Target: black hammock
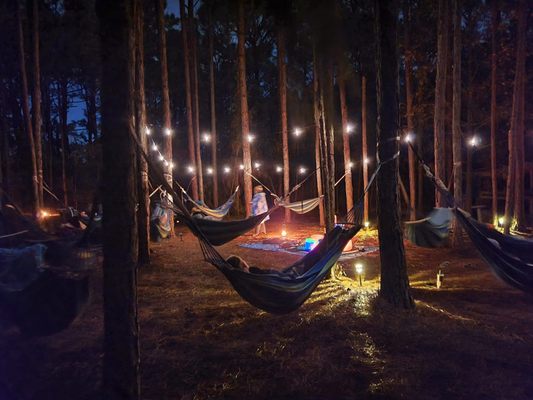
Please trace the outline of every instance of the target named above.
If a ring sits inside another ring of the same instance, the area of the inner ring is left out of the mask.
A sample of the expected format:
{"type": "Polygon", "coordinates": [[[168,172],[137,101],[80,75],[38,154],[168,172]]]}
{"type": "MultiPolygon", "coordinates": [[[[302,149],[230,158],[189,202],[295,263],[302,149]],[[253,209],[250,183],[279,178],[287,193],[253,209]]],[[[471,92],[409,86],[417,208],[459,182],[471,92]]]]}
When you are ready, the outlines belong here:
{"type": "Polygon", "coordinates": [[[505,235],[478,222],[471,218],[468,213],[458,207],[455,199],[440,179],[434,176],[430,169],[418,154],[413,146],[409,143],[422,166],[426,175],[443,195],[445,200],[452,206],[455,215],[481,256],[491,268],[495,274],[505,282],[525,292],[533,293],[533,243],[525,240],[505,235]]]}
{"type": "Polygon", "coordinates": [[[337,261],[346,245],[361,228],[361,222],[363,199],[383,163],[378,164],[376,169],[356,206],[346,215],[346,223],[337,226],[327,234],[316,247],[299,261],[277,272],[248,266],[243,260],[235,255],[225,259],[210,242],[205,232],[201,230],[197,224],[201,220],[193,218],[179,197],[165,179],[162,171],[159,165],[155,165],[142,148],[136,136],[132,135],[139,151],[150,165],[150,169],[156,176],[159,181],[175,200],[175,207],[181,214],[181,218],[198,238],[205,260],[217,268],[229,281],[240,296],[254,306],[270,313],[285,314],[295,310],[301,306],[337,261]]]}

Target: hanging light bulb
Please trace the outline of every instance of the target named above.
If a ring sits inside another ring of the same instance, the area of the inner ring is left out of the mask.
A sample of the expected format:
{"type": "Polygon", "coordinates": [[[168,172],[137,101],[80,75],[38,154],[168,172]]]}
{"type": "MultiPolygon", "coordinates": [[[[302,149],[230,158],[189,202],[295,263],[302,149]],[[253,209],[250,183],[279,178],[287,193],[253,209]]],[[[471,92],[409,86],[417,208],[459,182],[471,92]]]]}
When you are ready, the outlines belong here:
{"type": "Polygon", "coordinates": [[[255,140],[255,136],[252,134],[248,134],[247,137],[249,143],[251,143],[255,140]]]}
{"type": "Polygon", "coordinates": [[[404,142],[407,143],[411,143],[414,139],[414,134],[410,132],[408,132],[404,137],[404,142]]]}
{"type": "Polygon", "coordinates": [[[302,130],[300,128],[296,127],[293,132],[296,137],[298,137],[302,134],[302,130]]]}
{"type": "Polygon", "coordinates": [[[187,166],[187,170],[189,174],[190,172],[190,174],[194,173],[195,169],[192,165],[188,165],[190,166],[187,166]]]}
{"type": "Polygon", "coordinates": [[[480,145],[481,141],[480,137],[476,135],[475,135],[470,138],[468,143],[470,147],[474,148],[480,145]]]}
{"type": "Polygon", "coordinates": [[[298,168],[300,169],[298,170],[299,174],[305,174],[307,170],[307,168],[306,168],[302,166],[303,167],[298,168]]]}
{"type": "Polygon", "coordinates": [[[349,168],[353,168],[354,164],[354,163],[350,161],[348,165],[349,165],[349,168]]]}
{"type": "Polygon", "coordinates": [[[166,128],[165,130],[165,134],[166,136],[170,136],[172,134],[172,130],[170,128],[166,128]]]}
{"type": "Polygon", "coordinates": [[[231,170],[229,166],[224,166],[223,170],[225,174],[231,173],[230,172],[231,170]]]}
{"type": "Polygon", "coordinates": [[[211,141],[211,134],[209,133],[204,133],[202,137],[203,138],[203,142],[208,143],[212,142],[211,141]]]}
{"type": "Polygon", "coordinates": [[[370,163],[370,159],[369,158],[365,158],[363,162],[364,162],[365,165],[368,165],[370,163]]]}
{"type": "Polygon", "coordinates": [[[277,173],[281,173],[283,170],[283,168],[282,167],[278,165],[277,167],[276,165],[276,171],[277,173]]]}
{"type": "Polygon", "coordinates": [[[208,168],[207,166],[206,171],[208,175],[212,175],[213,173],[213,168],[209,167],[208,168]]]}
{"type": "Polygon", "coordinates": [[[154,143],[152,145],[152,149],[153,151],[157,151],[158,150],[158,146],[154,143]]]}
{"type": "Polygon", "coordinates": [[[149,136],[150,134],[151,136],[151,129],[149,127],[145,127],[145,134],[149,136]]]}
{"type": "Polygon", "coordinates": [[[172,169],[176,166],[175,165],[172,161],[169,163],[169,168],[172,169]]]}
{"type": "Polygon", "coordinates": [[[254,168],[257,169],[259,169],[261,167],[261,163],[259,162],[255,162],[254,164],[254,168]]]}
{"type": "Polygon", "coordinates": [[[239,167],[240,170],[244,170],[244,165],[242,164],[240,164],[239,167]]]}
{"type": "Polygon", "coordinates": [[[354,132],[355,127],[352,123],[348,123],[345,128],[346,132],[346,133],[350,134],[354,132]]]}
{"type": "Polygon", "coordinates": [[[370,225],[369,221],[365,221],[364,223],[364,227],[367,229],[368,229],[370,225]]]}
{"type": "Polygon", "coordinates": [[[164,161],[164,159],[163,155],[160,154],[159,156],[159,160],[162,161],[164,161]]]}

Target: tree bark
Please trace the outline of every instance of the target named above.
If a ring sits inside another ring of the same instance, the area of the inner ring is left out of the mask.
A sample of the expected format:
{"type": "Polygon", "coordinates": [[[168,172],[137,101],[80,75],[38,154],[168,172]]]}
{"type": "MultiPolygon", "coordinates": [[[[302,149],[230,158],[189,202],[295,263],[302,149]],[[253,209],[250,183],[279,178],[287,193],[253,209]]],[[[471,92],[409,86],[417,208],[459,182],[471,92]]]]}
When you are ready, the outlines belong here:
{"type": "Polygon", "coordinates": [[[62,79],[59,84],[59,92],[60,106],[59,117],[61,129],[61,165],[62,185],[63,203],[66,208],[69,200],[68,193],[68,187],[66,170],[67,170],[68,135],[68,123],[67,119],[68,115],[68,82],[66,79],[62,79]]]}
{"type": "Polygon", "coordinates": [[[32,172],[32,209],[35,215],[38,214],[40,206],[39,199],[39,192],[37,164],[35,144],[29,108],[29,101],[27,75],[26,71],[24,45],[24,38],[21,13],[19,2],[15,2],[18,31],[19,64],[21,79],[21,86],[22,108],[26,134],[28,138],[30,156],[32,172]]]}
{"type": "MultiPolygon", "coordinates": [[[[435,176],[446,182],[445,159],[445,131],[446,105],[446,86],[448,35],[448,0],[439,0],[438,6],[439,8],[438,18],[437,57],[437,70],[435,90],[434,123],[434,144],[435,176]]],[[[436,207],[440,207],[444,206],[442,196],[436,189],[435,192],[435,203],[436,207]]]]}
{"type": "Polygon", "coordinates": [[[38,1],[36,0],[32,0],[32,7],[33,31],[33,59],[34,63],[33,67],[33,82],[34,80],[32,103],[33,121],[34,123],[33,130],[35,149],[36,166],[37,168],[38,189],[39,207],[43,207],[44,203],[43,194],[43,168],[42,145],[42,139],[41,128],[42,124],[41,103],[41,88],[39,38],[39,22],[38,1]]]}
{"type": "MultiPolygon", "coordinates": [[[[454,184],[454,196],[457,204],[461,206],[463,201],[462,190],[463,183],[462,174],[462,143],[461,120],[461,52],[462,48],[461,41],[461,5],[460,0],[453,0],[453,90],[452,123],[453,180],[454,184]]],[[[462,231],[456,218],[453,221],[452,246],[456,248],[460,246],[462,242],[462,231]]]]}
{"type": "Polygon", "coordinates": [[[245,208],[247,217],[251,215],[252,187],[252,182],[250,174],[252,173],[251,166],[251,158],[250,143],[247,136],[250,134],[247,92],[246,73],[245,42],[245,27],[244,0],[239,0],[238,42],[238,74],[241,122],[243,157],[244,175],[245,208]]]}
{"type": "Polygon", "coordinates": [[[351,157],[349,136],[348,129],[348,113],[346,101],[346,85],[345,78],[341,76],[338,80],[341,112],[342,133],[343,145],[344,173],[346,200],[346,208],[349,212],[353,207],[353,188],[351,166],[351,157]]]}
{"type": "MultiPolygon", "coordinates": [[[[172,135],[166,135],[166,129],[171,130],[172,128],[169,93],[168,76],[167,48],[164,13],[165,5],[165,0],[157,0],[157,16],[158,32],[161,74],[162,90],[162,98],[161,105],[163,113],[163,136],[162,153],[165,159],[169,164],[172,160],[172,135]]],[[[165,173],[165,177],[168,183],[172,186],[172,172],[169,165],[163,167],[165,173]]]]}
{"type": "Polygon", "coordinates": [[[491,207],[492,215],[492,219],[496,225],[498,217],[498,195],[497,172],[497,142],[496,138],[498,118],[497,111],[497,59],[498,43],[497,32],[499,24],[499,18],[500,14],[498,8],[498,0],[492,0],[491,17],[491,45],[492,49],[491,60],[491,104],[490,127],[491,175],[492,197],[491,207]]]}
{"type": "MultiPolygon", "coordinates": [[[[366,88],[367,84],[367,79],[364,74],[362,77],[361,91],[362,90],[361,100],[362,104],[361,103],[362,137],[362,159],[363,181],[363,190],[367,187],[368,183],[368,152],[367,129],[367,92],[366,88]]],[[[369,194],[364,196],[364,208],[363,221],[368,223],[369,219],[369,194]]]]}
{"type": "MultiPolygon", "coordinates": [[[[148,142],[146,132],[147,125],[146,120],[145,74],[144,69],[144,0],[135,0],[135,99],[136,133],[143,149],[146,153],[148,149],[148,142]]],[[[149,194],[148,169],[147,162],[141,154],[137,154],[137,166],[139,171],[138,178],[138,201],[139,205],[137,214],[138,220],[138,258],[141,265],[150,263],[149,234],[150,201],[149,194]]]]}
{"type": "MultiPolygon", "coordinates": [[[[188,149],[188,153],[191,164],[197,169],[195,145],[193,120],[192,91],[191,86],[190,63],[188,31],[188,23],[185,10],[185,0],[180,0],[180,10],[184,61],[185,88],[186,94],[187,131],[188,149]]],[[[195,200],[199,200],[198,193],[198,181],[194,178],[191,184],[192,192],[192,196],[195,200]]]]}
{"type": "MultiPolygon", "coordinates": [[[[317,170],[316,175],[318,197],[323,195],[322,184],[322,177],[323,173],[321,159],[321,148],[320,144],[321,132],[320,107],[319,102],[319,86],[318,69],[316,63],[315,49],[313,46],[313,110],[315,134],[315,166],[317,170]]],[[[319,220],[320,226],[325,226],[324,201],[320,201],[319,206],[319,220]]]]}
{"type": "Polygon", "coordinates": [[[194,14],[194,7],[193,0],[189,0],[187,19],[190,35],[190,47],[192,55],[190,64],[193,87],[193,104],[194,126],[195,147],[197,174],[198,195],[200,200],[204,201],[203,167],[202,163],[199,115],[198,65],[197,56],[196,29],[194,14]]]}
{"type": "Polygon", "coordinates": [[[400,216],[398,187],[399,167],[398,157],[394,158],[399,151],[399,142],[395,139],[398,135],[399,118],[398,101],[398,60],[396,44],[397,40],[397,21],[398,15],[394,0],[375,0],[377,52],[376,50],[376,67],[377,109],[378,113],[377,124],[378,153],[380,162],[384,162],[377,177],[378,205],[378,220],[381,266],[381,283],[380,296],[388,302],[397,307],[406,308],[414,308],[414,303],[410,294],[400,216]]]}
{"type": "Polygon", "coordinates": [[[528,15],[526,0],[520,0],[518,12],[518,29],[516,70],[519,75],[517,82],[518,98],[517,122],[515,134],[516,142],[515,149],[516,153],[515,190],[514,219],[518,230],[523,229],[526,224],[525,217],[524,195],[525,187],[525,176],[524,172],[525,164],[525,138],[524,134],[525,128],[525,110],[526,56],[527,52],[526,45],[527,19],[528,15]]]}
{"type": "Polygon", "coordinates": [[[102,63],[102,119],[103,169],[104,255],[104,359],[102,396],[107,400],[140,399],[139,346],[139,334],[137,312],[137,274],[138,239],[136,206],[137,200],[137,156],[133,135],[134,135],[135,43],[133,0],[97,1],[96,6],[100,24],[102,63]]]}
{"type": "Polygon", "coordinates": [[[523,174],[523,164],[522,171],[519,171],[522,160],[518,160],[523,156],[518,148],[524,146],[523,141],[523,134],[518,134],[522,127],[521,118],[523,91],[522,89],[524,77],[525,47],[525,36],[527,21],[526,7],[525,0],[519,0],[518,20],[515,75],[514,81],[512,111],[508,139],[509,156],[508,163],[508,172],[506,190],[504,232],[509,233],[511,225],[511,214],[516,219],[522,211],[516,209],[523,207],[523,194],[517,186],[523,187],[524,183],[523,174]],[[521,194],[522,198],[515,198],[521,194]]]}
{"type": "MultiPolygon", "coordinates": [[[[279,25],[277,34],[278,54],[279,87],[280,111],[280,115],[282,139],[283,161],[283,190],[284,196],[287,196],[290,190],[290,174],[289,151],[288,134],[287,111],[287,86],[286,57],[285,28],[279,25]]],[[[291,220],[291,213],[289,209],[285,208],[284,213],[285,222],[289,223],[291,220]]],[[[290,197],[285,200],[290,202],[290,197]]]]}
{"type": "Polygon", "coordinates": [[[218,207],[219,202],[218,183],[218,174],[217,151],[218,137],[217,139],[216,116],[216,108],[215,85],[215,72],[214,49],[214,33],[212,15],[212,10],[213,4],[210,2],[209,9],[209,57],[210,79],[210,106],[211,128],[211,136],[212,140],[211,145],[211,154],[213,169],[213,201],[214,207],[218,207]]]}
{"type": "MultiPolygon", "coordinates": [[[[412,85],[412,77],[413,73],[412,68],[412,59],[413,55],[410,45],[410,27],[411,21],[409,4],[407,4],[405,12],[406,12],[405,33],[404,39],[405,43],[405,80],[407,133],[410,134],[414,139],[414,115],[412,85]]],[[[409,206],[410,220],[416,220],[416,162],[414,152],[410,145],[408,148],[409,183],[409,198],[410,202],[409,206]]]]}

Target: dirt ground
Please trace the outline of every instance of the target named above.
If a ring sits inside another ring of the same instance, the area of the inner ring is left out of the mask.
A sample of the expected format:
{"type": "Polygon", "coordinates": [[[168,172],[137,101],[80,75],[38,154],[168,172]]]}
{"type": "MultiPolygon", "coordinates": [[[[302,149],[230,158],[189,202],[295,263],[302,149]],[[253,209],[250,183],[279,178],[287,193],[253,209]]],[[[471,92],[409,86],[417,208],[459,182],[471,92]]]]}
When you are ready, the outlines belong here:
{"type": "MultiPolygon", "coordinates": [[[[193,236],[185,230],[177,229],[184,235],[153,245],[153,264],[141,270],[139,281],[139,306],[143,399],[529,399],[533,399],[533,298],[501,283],[468,245],[460,253],[449,249],[420,249],[406,243],[409,276],[416,307],[413,311],[396,311],[379,300],[379,252],[374,252],[356,259],[366,267],[362,286],[354,279],[353,260],[342,263],[346,275],[322,282],[300,310],[284,316],[273,316],[252,307],[240,298],[221,274],[203,260],[199,246],[193,236]],[[436,274],[440,267],[445,275],[443,288],[436,289],[436,274]]],[[[0,400],[97,399],[102,365],[102,322],[101,269],[92,275],[92,300],[84,314],[65,331],[50,337],[24,339],[14,327],[2,327],[0,334],[0,400]]],[[[220,248],[222,255],[238,254],[253,265],[273,268],[291,264],[298,256],[284,253],[245,249],[237,245],[254,240],[246,235],[220,248]]],[[[289,237],[303,237],[318,232],[318,227],[290,226],[289,237]]],[[[362,232],[356,238],[355,246],[376,246],[375,232],[362,232]]],[[[270,236],[279,236],[280,227],[270,227],[270,236]]]]}

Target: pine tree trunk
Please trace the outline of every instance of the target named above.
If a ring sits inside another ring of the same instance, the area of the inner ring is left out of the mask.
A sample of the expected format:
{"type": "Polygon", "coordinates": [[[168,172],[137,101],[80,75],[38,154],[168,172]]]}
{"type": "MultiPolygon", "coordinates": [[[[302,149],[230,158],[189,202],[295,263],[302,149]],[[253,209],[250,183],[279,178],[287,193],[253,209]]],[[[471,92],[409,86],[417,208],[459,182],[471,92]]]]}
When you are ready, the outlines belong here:
{"type": "Polygon", "coordinates": [[[134,131],[135,42],[133,0],[97,1],[96,6],[100,24],[102,61],[102,140],[104,171],[103,211],[104,281],[104,326],[103,397],[107,400],[135,400],[140,398],[140,383],[139,334],[137,312],[137,274],[138,239],[136,206],[137,200],[137,156],[133,137],[134,131]]]}
{"type": "MultiPolygon", "coordinates": [[[[407,3],[405,29],[405,80],[406,102],[407,133],[414,137],[414,118],[412,78],[413,73],[412,68],[412,52],[410,46],[410,26],[411,22],[409,5],[407,3]]],[[[409,145],[408,150],[409,180],[409,198],[410,202],[409,206],[410,216],[410,220],[416,220],[417,211],[416,208],[416,162],[413,149],[409,145]]]]}
{"type": "Polygon", "coordinates": [[[211,154],[213,169],[213,201],[214,207],[218,207],[219,202],[218,181],[217,145],[218,141],[216,123],[216,108],[215,85],[215,72],[214,49],[214,37],[212,15],[212,4],[210,4],[209,9],[209,57],[210,79],[210,106],[211,128],[211,136],[212,140],[211,145],[211,154]]]}
{"type": "MultiPolygon", "coordinates": [[[[462,175],[462,148],[461,115],[461,52],[462,48],[461,41],[461,7],[460,0],[453,0],[453,91],[452,124],[453,169],[454,195],[457,204],[462,205],[463,200],[462,191],[463,182],[462,175]]],[[[452,246],[456,248],[460,246],[462,242],[462,231],[457,220],[454,218],[452,240],[452,246]]]]}
{"type": "MultiPolygon", "coordinates": [[[[181,24],[184,59],[184,70],[185,80],[186,102],[187,124],[188,153],[191,164],[197,169],[193,120],[192,95],[191,83],[190,66],[189,44],[188,35],[188,24],[185,9],[185,0],[180,0],[180,6],[181,24]]],[[[199,200],[198,193],[198,181],[194,178],[191,184],[192,192],[192,196],[195,200],[199,200]]]]}
{"type": "Polygon", "coordinates": [[[33,120],[34,124],[33,129],[35,149],[35,154],[37,170],[39,207],[43,207],[44,203],[43,194],[43,166],[41,125],[42,127],[41,102],[40,60],[39,41],[39,23],[38,0],[32,0],[32,7],[33,31],[33,59],[34,63],[33,76],[34,85],[33,90],[32,104],[33,120]]]}
{"type": "MultiPolygon", "coordinates": [[[[315,50],[313,46],[313,109],[315,133],[315,166],[317,170],[316,175],[318,197],[323,195],[322,180],[323,171],[321,167],[321,158],[320,145],[321,129],[319,97],[319,86],[318,71],[316,63],[315,50]]],[[[324,201],[322,200],[319,204],[319,220],[320,226],[325,226],[324,201]]]]}
{"type": "Polygon", "coordinates": [[[39,192],[37,164],[35,144],[29,108],[29,103],[28,86],[25,61],[24,43],[24,39],[21,12],[19,2],[15,1],[18,30],[19,65],[21,78],[21,86],[22,108],[26,134],[28,138],[30,156],[32,172],[32,209],[35,215],[38,214],[40,205],[39,202],[39,192]]]}
{"type": "MultiPolygon", "coordinates": [[[[437,70],[435,90],[434,123],[434,142],[435,176],[446,182],[445,159],[446,161],[445,150],[445,129],[446,107],[446,86],[448,35],[448,0],[439,0],[438,26],[437,51],[437,70]]],[[[435,203],[436,207],[440,207],[444,206],[441,194],[436,189],[435,194],[435,203]]]]}
{"type": "MultiPolygon", "coordinates": [[[[283,161],[283,192],[285,197],[290,192],[290,175],[289,152],[288,134],[287,113],[287,84],[286,61],[286,56],[285,29],[280,26],[277,33],[278,55],[279,87],[280,113],[282,139],[283,161]]],[[[291,213],[289,209],[285,208],[284,213],[285,222],[288,223],[291,221],[291,213]]],[[[290,197],[285,200],[290,202],[290,197]]]]}
{"type": "Polygon", "coordinates": [[[194,126],[195,147],[197,183],[198,187],[198,195],[200,200],[204,202],[203,167],[201,153],[201,140],[200,135],[199,112],[198,69],[196,36],[196,27],[194,15],[194,7],[193,0],[189,0],[188,4],[188,24],[190,36],[191,62],[190,66],[193,86],[193,104],[194,126]]]}
{"type": "Polygon", "coordinates": [[[54,179],[53,178],[53,131],[51,117],[51,111],[52,103],[50,91],[50,82],[45,79],[43,87],[43,121],[44,131],[46,135],[46,140],[47,148],[45,149],[47,153],[46,160],[47,183],[53,192],[54,179]]]}
{"type": "Polygon", "coordinates": [[[526,46],[527,19],[528,15],[526,0],[520,0],[518,12],[518,29],[516,70],[519,75],[517,91],[518,112],[515,136],[516,141],[515,148],[516,152],[515,191],[514,218],[518,230],[524,229],[525,224],[525,210],[524,201],[525,179],[524,169],[525,167],[525,138],[524,134],[525,128],[525,92],[526,72],[525,68],[527,51],[526,46]]]}
{"type": "Polygon", "coordinates": [[[351,157],[349,136],[348,127],[348,114],[346,100],[346,83],[344,77],[340,77],[338,81],[341,112],[342,133],[343,145],[344,173],[346,200],[346,208],[349,212],[353,207],[353,188],[351,166],[351,157]]]}
{"type": "Polygon", "coordinates": [[[498,43],[497,32],[499,24],[499,18],[500,14],[498,8],[498,0],[493,0],[491,12],[492,16],[491,25],[491,44],[492,48],[491,61],[491,104],[490,127],[491,164],[492,207],[492,220],[497,222],[498,216],[498,196],[497,173],[497,150],[496,152],[497,142],[496,138],[498,118],[497,113],[497,59],[498,43]]]}
{"type": "Polygon", "coordinates": [[[335,213],[336,209],[335,196],[335,168],[334,145],[334,123],[333,90],[333,64],[331,56],[322,61],[323,62],[323,78],[321,81],[323,120],[324,135],[326,155],[325,159],[328,165],[326,179],[325,191],[329,194],[326,203],[326,221],[327,231],[333,230],[335,222],[335,213]]]}
{"type": "MultiPolygon", "coordinates": [[[[168,75],[167,46],[164,14],[165,4],[165,0],[157,0],[157,16],[158,30],[159,46],[160,60],[162,91],[162,97],[161,106],[163,113],[163,136],[162,153],[166,161],[170,163],[172,160],[172,135],[167,135],[166,130],[172,130],[172,125],[169,94],[168,75]]],[[[172,171],[170,170],[170,166],[164,166],[165,176],[168,183],[172,186],[172,171]]]]}
{"type": "Polygon", "coordinates": [[[66,172],[67,168],[68,135],[68,123],[67,119],[68,113],[68,82],[65,78],[60,81],[59,93],[60,105],[59,117],[61,128],[61,167],[62,183],[63,203],[66,208],[69,200],[68,195],[68,191],[67,176],[66,172]]]}
{"type": "Polygon", "coordinates": [[[399,117],[398,100],[398,57],[396,45],[397,41],[397,23],[398,15],[394,0],[375,1],[377,46],[376,59],[376,66],[377,110],[378,114],[377,133],[379,159],[384,163],[377,178],[378,204],[378,222],[381,264],[381,280],[380,297],[397,307],[408,308],[414,307],[414,303],[410,294],[402,233],[399,204],[398,182],[399,172],[399,161],[397,157],[390,161],[399,152],[399,142],[393,139],[398,136],[399,117]]]}
{"type": "Polygon", "coordinates": [[[522,192],[516,187],[524,185],[523,170],[519,171],[521,160],[518,159],[522,156],[518,147],[523,147],[523,135],[518,132],[522,127],[521,117],[523,92],[522,87],[524,78],[525,46],[525,36],[527,20],[525,0],[520,0],[518,14],[517,44],[516,49],[516,60],[512,109],[510,125],[508,136],[508,146],[509,152],[505,210],[504,232],[509,233],[511,225],[511,216],[517,217],[522,212],[516,209],[517,205],[523,208],[523,190],[522,193],[522,198],[515,198],[522,192]],[[522,174],[522,180],[518,180],[522,174]]]}
{"type": "MultiPolygon", "coordinates": [[[[135,97],[136,133],[144,151],[147,152],[148,148],[148,141],[146,133],[146,109],[145,86],[144,61],[144,0],[135,0],[135,97]]],[[[139,262],[141,265],[150,263],[149,234],[150,200],[149,195],[148,168],[147,161],[138,153],[137,162],[137,166],[139,171],[138,178],[138,201],[139,205],[137,214],[138,220],[138,254],[139,262]]]]}
{"type": "MultiPolygon", "coordinates": [[[[362,157],[363,179],[363,190],[367,187],[369,178],[368,173],[368,152],[367,129],[367,94],[366,92],[367,80],[365,75],[363,75],[361,88],[362,92],[361,103],[361,111],[362,127],[361,131],[362,133],[362,157]]],[[[363,221],[368,223],[369,219],[369,198],[370,194],[368,193],[364,198],[364,210],[363,221]]]]}
{"type": "Polygon", "coordinates": [[[251,164],[251,158],[250,143],[247,136],[250,134],[249,124],[248,103],[247,94],[246,71],[245,44],[245,27],[244,0],[239,0],[238,42],[238,76],[241,118],[242,146],[243,152],[245,207],[247,217],[251,215],[252,187],[252,182],[250,174],[252,173],[251,164]]]}

